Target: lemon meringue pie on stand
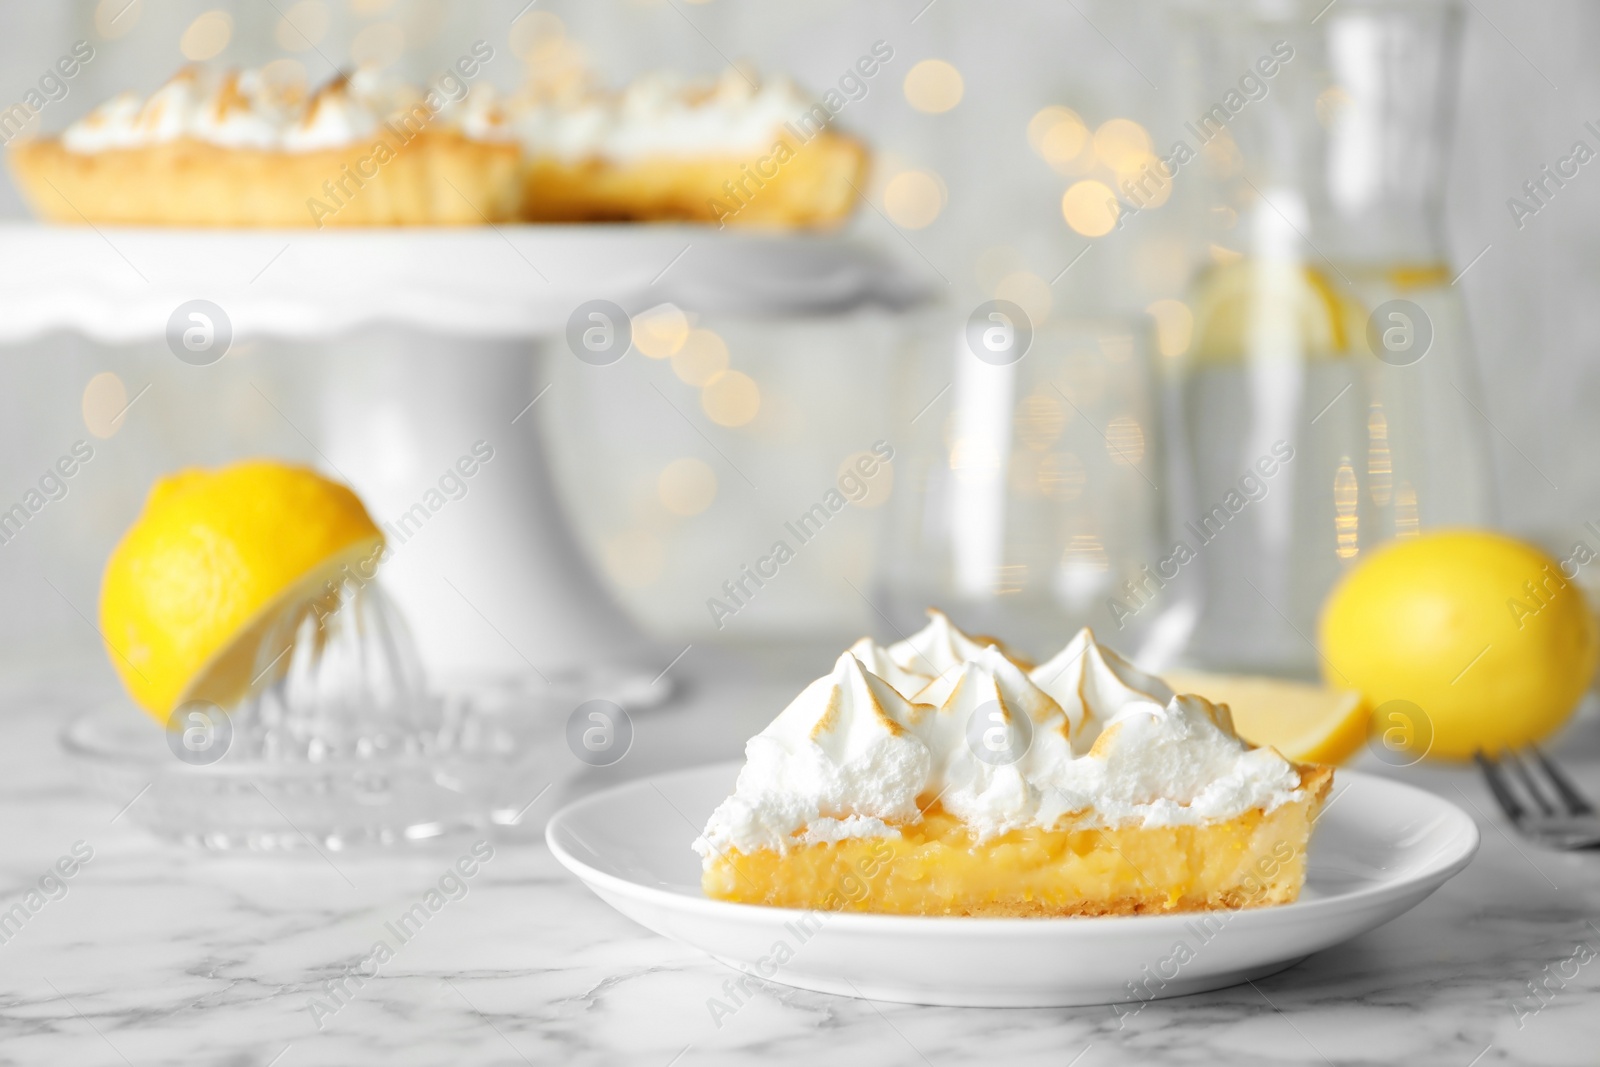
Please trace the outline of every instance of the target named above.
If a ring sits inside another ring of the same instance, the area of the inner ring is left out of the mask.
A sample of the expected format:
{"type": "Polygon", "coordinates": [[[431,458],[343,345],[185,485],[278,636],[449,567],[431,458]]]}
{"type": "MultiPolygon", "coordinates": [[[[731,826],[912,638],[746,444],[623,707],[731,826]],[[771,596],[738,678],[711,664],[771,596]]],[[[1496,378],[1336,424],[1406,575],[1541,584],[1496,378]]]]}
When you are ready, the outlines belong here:
{"type": "Polygon", "coordinates": [[[936,612],[927,628],[886,650],[863,638],[749,742],[735,792],[716,809],[694,847],[703,859],[703,891],[716,899],[795,908],[954,916],[1088,916],[1239,908],[1293,902],[1303,886],[1311,827],[1332,783],[1332,769],[1292,763],[1270,748],[1254,748],[1235,735],[1227,708],[1171,689],[1105,648],[1085,629],[1056,656],[1029,671],[989,638],[969,638],[936,612]]]}
{"type": "Polygon", "coordinates": [[[581,83],[529,84],[506,104],[509,121],[524,149],[523,217],[529,221],[585,222],[682,220],[772,228],[832,227],[849,216],[864,178],[868,153],[859,142],[832,129],[832,113],[801,93],[793,83],[779,79],[759,83],[742,72],[730,70],[714,83],[691,83],[660,74],[642,76],[621,92],[606,92],[581,83]]]}
{"type": "Polygon", "coordinates": [[[7,154],[18,184],[38,215],[50,221],[203,226],[472,225],[513,219],[518,202],[520,152],[514,142],[467,131],[455,116],[460,108],[422,90],[383,80],[371,70],[334,78],[312,93],[272,82],[255,69],[212,74],[189,66],[146,99],[127,92],[103,104],[56,136],[13,145],[7,154]]]}

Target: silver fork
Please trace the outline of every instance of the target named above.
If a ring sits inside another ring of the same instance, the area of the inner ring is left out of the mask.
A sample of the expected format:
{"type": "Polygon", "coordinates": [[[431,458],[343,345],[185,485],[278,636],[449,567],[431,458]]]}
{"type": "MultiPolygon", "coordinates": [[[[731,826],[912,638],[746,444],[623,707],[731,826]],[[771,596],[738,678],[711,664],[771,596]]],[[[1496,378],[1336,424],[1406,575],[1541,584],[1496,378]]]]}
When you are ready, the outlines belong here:
{"type": "Polygon", "coordinates": [[[1561,850],[1575,850],[1600,846],[1600,818],[1594,806],[1559,767],[1535,746],[1530,745],[1521,755],[1504,748],[1498,760],[1479,750],[1474,756],[1499,807],[1522,834],[1538,843],[1561,850]]]}

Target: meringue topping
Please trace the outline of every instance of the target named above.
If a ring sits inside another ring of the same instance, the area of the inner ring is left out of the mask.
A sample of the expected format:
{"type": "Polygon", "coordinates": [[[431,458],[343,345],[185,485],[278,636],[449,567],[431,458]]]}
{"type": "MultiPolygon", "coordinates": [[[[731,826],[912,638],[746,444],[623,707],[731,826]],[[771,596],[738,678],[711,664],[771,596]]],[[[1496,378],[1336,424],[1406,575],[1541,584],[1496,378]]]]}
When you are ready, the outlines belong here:
{"type": "MultiPolygon", "coordinates": [[[[714,812],[695,848],[705,857],[726,850],[778,849],[850,836],[896,836],[935,804],[961,819],[980,841],[1016,829],[1194,825],[1302,799],[1299,771],[1274,750],[1254,748],[1236,736],[1227,709],[1193,695],[1176,695],[1162,681],[1133,667],[1082,630],[1059,654],[1029,673],[995,646],[978,644],[935,612],[929,627],[904,644],[925,658],[962,656],[911,700],[868,667],[882,650],[862,641],[838,659],[831,674],[809,685],[767,728],[750,741],[735,793],[714,812]]],[[[903,664],[891,645],[888,662],[903,664]]]]}
{"type": "Polygon", "coordinates": [[[769,149],[785,124],[798,121],[816,103],[785,79],[757,83],[731,68],[712,84],[688,82],[663,74],[644,75],[619,94],[588,87],[565,85],[554,91],[533,84],[516,97],[510,108],[512,124],[523,144],[532,152],[570,161],[596,158],[619,161],[634,161],[647,158],[736,154],[769,149]]]}
{"type": "Polygon", "coordinates": [[[744,851],[853,836],[875,836],[894,833],[890,824],[919,818],[916,797],[929,779],[930,749],[913,735],[914,707],[882,679],[868,672],[849,651],[838,658],[832,672],[808,685],[769,726],[746,744],[746,761],[734,793],[717,808],[695,847],[704,857],[731,848],[744,851]]]}
{"type": "Polygon", "coordinates": [[[982,838],[1038,823],[1037,815],[1042,804],[1041,787],[1056,766],[1072,758],[1069,720],[1058,703],[1034,685],[1025,672],[994,646],[980,648],[974,657],[950,669],[917,697],[938,707],[918,735],[929,745],[935,774],[928,787],[944,808],[978,830],[982,838]]]}
{"type": "MultiPolygon", "coordinates": [[[[123,93],[100,105],[62,131],[61,142],[70,152],[90,153],[191,139],[226,147],[307,152],[354,143],[375,135],[384,121],[415,107],[424,98],[421,90],[391,80],[368,68],[336,77],[307,97],[296,87],[274,84],[259,70],[228,71],[212,77],[196,66],[186,67],[143,101],[134,93],[123,93]]],[[[453,104],[446,108],[452,115],[463,107],[453,104]]]]}

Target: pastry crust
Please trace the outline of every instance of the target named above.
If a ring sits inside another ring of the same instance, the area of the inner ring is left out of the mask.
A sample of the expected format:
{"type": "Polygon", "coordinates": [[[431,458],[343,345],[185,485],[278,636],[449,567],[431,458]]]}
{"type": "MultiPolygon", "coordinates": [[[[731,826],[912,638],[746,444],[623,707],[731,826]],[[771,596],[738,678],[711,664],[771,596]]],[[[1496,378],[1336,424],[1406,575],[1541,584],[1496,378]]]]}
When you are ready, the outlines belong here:
{"type": "Polygon", "coordinates": [[[476,140],[448,130],[424,130],[403,141],[391,132],[364,142],[307,152],[233,148],[190,139],[89,153],[69,152],[57,138],[38,139],[11,148],[6,155],[20,187],[38,216],[53,222],[220,227],[300,227],[402,225],[478,225],[515,219],[519,188],[519,150],[514,144],[476,140]]]}
{"type": "Polygon", "coordinates": [[[787,133],[775,137],[772,151],[749,156],[687,157],[656,156],[627,163],[596,158],[570,162],[549,156],[533,155],[524,162],[522,218],[537,222],[690,221],[762,228],[826,228],[837,225],[850,214],[867,168],[867,152],[859,142],[837,133],[825,132],[802,144],[787,133]]]}

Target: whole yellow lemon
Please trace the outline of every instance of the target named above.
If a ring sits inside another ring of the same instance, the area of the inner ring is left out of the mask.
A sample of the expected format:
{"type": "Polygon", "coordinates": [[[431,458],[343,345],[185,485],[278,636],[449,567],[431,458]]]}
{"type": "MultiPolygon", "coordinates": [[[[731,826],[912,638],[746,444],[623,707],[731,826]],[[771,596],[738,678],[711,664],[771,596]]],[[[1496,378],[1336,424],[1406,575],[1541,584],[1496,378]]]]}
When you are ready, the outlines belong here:
{"type": "Polygon", "coordinates": [[[1431,742],[1431,756],[1465,759],[1479,749],[1491,752],[1543,739],[1565,723],[1589,685],[1600,651],[1600,636],[1582,591],[1563,574],[1560,565],[1538,548],[1495,532],[1465,529],[1440,531],[1384,545],[1357,564],[1331,592],[1320,617],[1320,639],[1327,681],[1359,688],[1382,719],[1387,701],[1408,701],[1423,712],[1417,745],[1431,742]]]}
{"type": "Polygon", "coordinates": [[[200,698],[228,707],[244,694],[257,667],[257,648],[266,629],[285,610],[310,602],[345,566],[360,565],[368,578],[385,544],[382,535],[353,491],[305,467],[267,460],[247,460],[216,470],[184,470],[156,481],[139,516],[113,550],[103,576],[100,601],[101,630],[111,659],[131,697],[161,723],[184,701],[200,698]]]}

